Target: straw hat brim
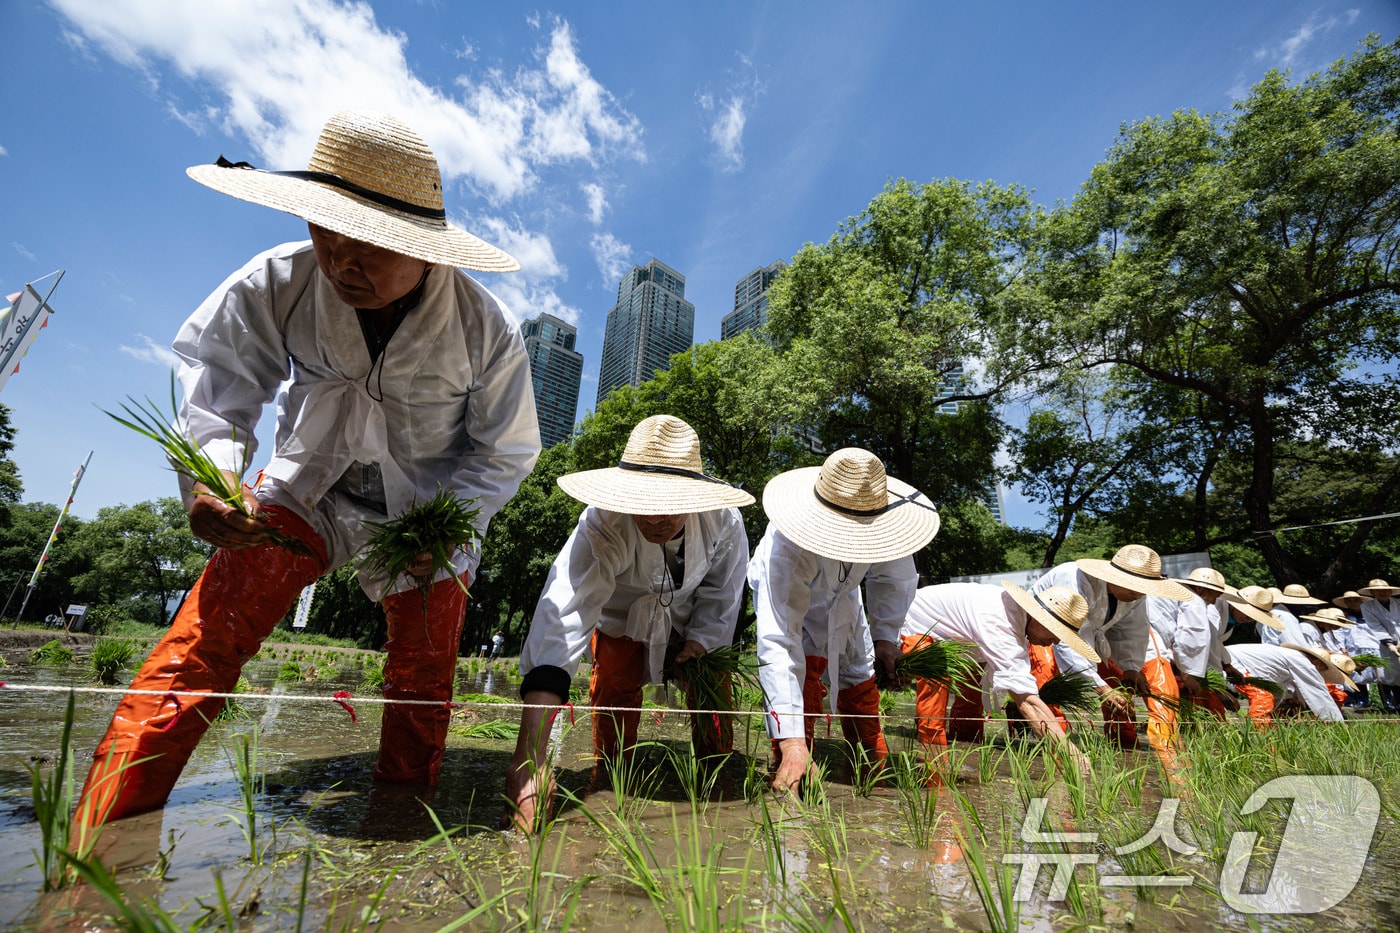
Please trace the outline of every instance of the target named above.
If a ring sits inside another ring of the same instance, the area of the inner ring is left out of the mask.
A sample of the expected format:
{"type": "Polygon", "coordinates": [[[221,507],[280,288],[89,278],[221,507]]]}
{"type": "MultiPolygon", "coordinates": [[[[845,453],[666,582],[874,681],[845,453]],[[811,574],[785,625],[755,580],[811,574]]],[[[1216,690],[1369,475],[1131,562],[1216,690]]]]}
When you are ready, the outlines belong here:
{"type": "Polygon", "coordinates": [[[1364,596],[1356,592],[1353,596],[1344,595],[1335,598],[1331,601],[1334,606],[1345,609],[1345,601],[1351,598],[1358,598],[1365,602],[1373,597],[1364,596]]]}
{"type": "Polygon", "coordinates": [[[1286,594],[1281,594],[1274,597],[1275,604],[1291,606],[1312,606],[1325,605],[1326,601],[1312,597],[1303,597],[1293,596],[1286,594]]]}
{"type": "Polygon", "coordinates": [[[567,494],[594,507],[625,514],[642,515],[674,515],[748,506],[754,503],[754,497],[741,489],[723,483],[667,474],[638,472],[613,467],[578,472],[559,476],[556,482],[567,494]]]}
{"type": "Polygon", "coordinates": [[[1184,602],[1193,599],[1193,594],[1179,583],[1167,578],[1153,579],[1138,576],[1122,571],[1108,560],[1084,558],[1075,561],[1076,566],[1091,576],[1103,581],[1121,586],[1145,595],[1157,596],[1184,602]]]}
{"type": "Polygon", "coordinates": [[[1356,689],[1356,685],[1331,659],[1329,654],[1321,649],[1292,643],[1282,643],[1279,647],[1293,649],[1299,651],[1324,663],[1325,671],[1323,676],[1326,683],[1340,684],[1351,690],[1356,689]]]}
{"type": "Polygon", "coordinates": [[[1260,609],[1251,604],[1237,594],[1226,593],[1225,598],[1230,605],[1238,608],[1247,616],[1258,623],[1279,631],[1284,631],[1286,626],[1270,613],[1260,609]]]}
{"type": "Polygon", "coordinates": [[[1387,600],[1400,592],[1400,587],[1391,586],[1385,587],[1371,587],[1367,587],[1361,588],[1357,591],[1361,596],[1370,598],[1387,600]]]}
{"type": "Polygon", "coordinates": [[[1167,578],[1170,580],[1188,588],[1197,587],[1219,593],[1227,593],[1234,589],[1228,586],[1218,586],[1212,583],[1186,578],[1167,578]]]}
{"type": "MultiPolygon", "coordinates": [[[[762,495],[765,514],[784,536],[801,547],[828,559],[854,563],[877,563],[911,555],[926,546],[938,532],[941,520],[931,503],[922,497],[876,516],[851,516],[827,507],[816,498],[814,488],[822,468],[816,466],[792,470],[770,479],[762,495]]],[[[890,501],[915,492],[914,487],[892,477],[886,477],[886,490],[890,501]]]]}
{"type": "Polygon", "coordinates": [[[418,218],[367,202],[351,194],[314,181],[244,168],[228,168],[207,164],[187,168],[187,175],[197,182],[232,197],[289,213],[335,233],[432,263],[479,271],[508,272],[519,270],[520,264],[506,252],[447,222],[428,218],[418,218]]]}
{"type": "Polygon", "coordinates": [[[1356,627],[1357,623],[1348,619],[1339,619],[1320,616],[1315,614],[1310,613],[1298,616],[1301,619],[1331,625],[1343,628],[1352,628],[1356,627]]]}
{"type": "Polygon", "coordinates": [[[1026,590],[1008,581],[1001,581],[1001,585],[1007,590],[1020,607],[1058,637],[1062,642],[1092,662],[1097,663],[1101,661],[1099,654],[1071,627],[1060,621],[1043,606],[1026,590]]]}

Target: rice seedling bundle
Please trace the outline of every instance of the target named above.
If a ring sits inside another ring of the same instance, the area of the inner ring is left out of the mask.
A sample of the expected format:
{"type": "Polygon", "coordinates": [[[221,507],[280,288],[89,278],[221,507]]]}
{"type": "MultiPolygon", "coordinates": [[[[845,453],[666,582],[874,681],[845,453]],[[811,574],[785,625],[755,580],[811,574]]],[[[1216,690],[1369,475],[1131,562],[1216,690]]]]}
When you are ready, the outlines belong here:
{"type": "Polygon", "coordinates": [[[758,689],[758,663],[756,655],[732,645],[717,648],[682,662],[676,666],[676,673],[683,682],[688,683],[696,709],[719,711],[708,717],[700,716],[700,731],[710,739],[717,740],[721,732],[721,716],[737,711],[734,699],[736,688],[758,689]]]}
{"type": "Polygon", "coordinates": [[[903,654],[896,663],[896,679],[900,681],[910,678],[929,680],[948,688],[956,694],[965,686],[976,683],[980,675],[980,664],[974,655],[972,646],[958,641],[927,639],[914,650],[903,654]]]}
{"type": "Polygon", "coordinates": [[[1082,676],[1072,673],[1060,672],[1051,677],[1037,692],[1041,700],[1048,705],[1089,712],[1099,709],[1101,699],[1092,681],[1082,676]]]}
{"type": "Polygon", "coordinates": [[[33,663],[49,666],[59,666],[72,663],[74,656],[72,649],[64,645],[57,639],[53,639],[31,653],[28,659],[33,663]]]}
{"type": "Polygon", "coordinates": [[[519,728],[518,724],[502,720],[490,720],[454,729],[457,734],[464,737],[503,739],[517,739],[519,728]]]}
{"type": "Polygon", "coordinates": [[[1358,668],[1371,667],[1385,667],[1387,662],[1382,656],[1372,653],[1359,653],[1351,656],[1358,668]]]}
{"type": "Polygon", "coordinates": [[[392,582],[405,575],[421,554],[428,554],[432,561],[431,570],[423,577],[413,577],[425,605],[436,571],[448,570],[465,593],[466,589],[453,569],[452,558],[459,549],[470,546],[480,539],[474,523],[480,509],[473,506],[475,499],[464,499],[452,491],[439,488],[437,494],[426,502],[414,505],[395,518],[385,522],[368,522],[374,530],[365,546],[363,568],[392,582]]]}
{"type": "Polygon", "coordinates": [[[101,684],[110,685],[117,683],[117,676],[130,662],[135,652],[135,644],[129,640],[116,638],[102,638],[97,641],[89,661],[89,675],[92,680],[101,684]]]}
{"type": "MultiPolygon", "coordinates": [[[[252,511],[243,494],[242,469],[236,481],[231,482],[222,469],[198,444],[174,428],[179,422],[178,405],[175,392],[175,376],[172,370],[170,377],[170,412],[168,416],[148,397],[143,405],[131,397],[121,407],[127,417],[100,409],[119,423],[158,443],[164,451],[175,472],[204,487],[215,497],[248,518],[261,521],[252,511]]],[[[310,552],[300,540],[266,526],[272,542],[295,552],[305,554],[310,552]]]]}

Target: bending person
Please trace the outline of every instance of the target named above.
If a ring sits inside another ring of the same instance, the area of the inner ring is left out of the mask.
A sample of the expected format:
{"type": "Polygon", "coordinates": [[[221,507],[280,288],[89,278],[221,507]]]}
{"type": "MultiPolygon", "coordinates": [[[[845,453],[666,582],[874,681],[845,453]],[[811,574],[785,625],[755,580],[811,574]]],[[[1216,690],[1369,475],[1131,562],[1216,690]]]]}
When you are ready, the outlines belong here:
{"type": "MultiPolygon", "coordinates": [[[[326,123],[306,172],[277,173],[224,163],[191,167],[189,176],[215,190],[294,214],[308,222],[310,241],[283,244],[258,256],[222,284],[183,325],[174,342],[184,396],[178,428],[219,463],[234,484],[255,452],[257,423],[264,406],[277,396],[276,448],[248,502],[252,519],[182,477],[192,533],[219,548],[131,685],[156,694],[126,694],[100,744],[78,807],[79,820],[89,825],[160,807],[224,700],[171,697],[175,692],[231,692],[242,668],[306,586],[356,555],[378,523],[445,488],[476,502],[480,534],[530,470],[540,450],[528,360],[516,323],[491,293],[459,268],[508,271],[519,267],[509,256],[445,221],[437,162],[413,130],[387,115],[346,110],[326,123]],[[301,543],[295,550],[271,542],[270,528],[301,543]]],[[[410,574],[393,581],[360,575],[362,588],[385,607],[388,625],[385,697],[435,701],[436,706],[389,705],[384,712],[376,781],[435,784],[440,770],[466,593],[480,553],[458,550],[452,572],[439,572],[424,603],[410,574]]],[[[433,565],[425,553],[410,570],[424,577],[433,565]]]]}

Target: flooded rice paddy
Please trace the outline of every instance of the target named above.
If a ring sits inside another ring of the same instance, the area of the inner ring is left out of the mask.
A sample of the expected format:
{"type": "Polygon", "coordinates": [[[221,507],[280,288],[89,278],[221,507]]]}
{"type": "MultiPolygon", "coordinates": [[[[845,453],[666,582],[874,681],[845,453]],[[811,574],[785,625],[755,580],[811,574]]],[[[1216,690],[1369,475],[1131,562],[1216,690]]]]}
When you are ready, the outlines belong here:
{"type": "MultiPolygon", "coordinates": [[[[1397,851],[1400,724],[1287,725],[1262,736],[1239,724],[1206,726],[1187,736],[1188,782],[1163,797],[1158,768],[1150,753],[1110,749],[1087,724],[1075,730],[1096,765],[1087,780],[1063,773],[1041,749],[997,736],[985,745],[954,744],[934,781],[918,763],[909,693],[889,712],[885,733],[901,764],[878,784],[859,778],[821,723],[815,755],[824,776],[802,799],[759,793],[771,756],[757,716],[736,728],[736,743],[745,749],[712,774],[694,768],[682,714],[657,708],[642,717],[642,746],[627,773],[593,775],[588,718],[559,716],[558,817],[540,837],[498,831],[504,774],[515,740],[466,736],[466,726],[519,715],[483,705],[458,714],[439,785],[429,791],[371,783],[382,706],[352,700],[359,722],[335,705],[292,700],[344,690],[367,696],[357,653],[307,655],[323,676],[313,681],[276,679],[292,646],[282,646],[245,670],[255,692],[275,696],[242,702],[247,717],[213,725],[163,811],[118,822],[105,832],[97,853],[113,873],[125,910],[87,883],[45,893],[34,853],[42,844],[31,801],[31,767],[49,768],[59,755],[66,695],[0,690],[0,929],[113,929],[140,908],[157,930],[235,926],[241,930],[321,929],[778,930],[1243,930],[1400,929],[1400,858],[1397,851]],[[1285,798],[1246,814],[1248,797],[1273,777],[1296,773],[1359,775],[1365,782],[1330,785],[1331,800],[1306,823],[1285,798]],[[254,842],[250,842],[232,750],[255,731],[259,756],[254,842]],[[1369,851],[1353,891],[1319,913],[1250,912],[1262,906],[1325,906],[1346,882],[1347,857],[1369,851]],[[1369,810],[1363,786],[1377,789],[1378,814],[1369,810]],[[1375,815],[1374,835],[1364,833],[1367,813],[1375,815]]],[[[72,742],[79,784],[117,700],[116,695],[78,694],[72,742]]],[[[517,698],[510,663],[463,662],[456,692],[517,698]]],[[[44,668],[11,651],[0,678],[14,684],[87,685],[81,664],[44,668]]]]}

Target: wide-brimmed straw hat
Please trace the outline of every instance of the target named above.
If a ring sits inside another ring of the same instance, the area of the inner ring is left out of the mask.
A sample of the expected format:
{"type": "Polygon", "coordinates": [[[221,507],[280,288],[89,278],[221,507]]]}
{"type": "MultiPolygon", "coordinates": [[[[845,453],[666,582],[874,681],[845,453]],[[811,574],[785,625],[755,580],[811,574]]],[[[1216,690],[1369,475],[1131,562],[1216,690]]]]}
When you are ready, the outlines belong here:
{"type": "Polygon", "coordinates": [[[1348,689],[1355,690],[1355,685],[1347,675],[1335,662],[1330,653],[1320,648],[1290,643],[1282,643],[1279,647],[1294,649],[1320,661],[1324,665],[1323,677],[1325,682],[1343,685],[1348,689]]]}
{"type": "Polygon", "coordinates": [[[1189,587],[1196,587],[1213,591],[1219,593],[1224,593],[1231,590],[1223,576],[1212,567],[1199,567],[1192,570],[1187,578],[1169,578],[1173,581],[1189,587]]]}
{"type": "Polygon", "coordinates": [[[1257,586],[1246,586],[1235,592],[1224,594],[1227,601],[1252,620],[1276,630],[1283,631],[1286,626],[1269,612],[1274,604],[1274,598],[1267,589],[1257,586]]]}
{"type": "Polygon", "coordinates": [[[601,509],[636,515],[673,515],[747,506],[755,501],[753,495],[703,472],[698,436],[692,427],[681,419],[668,415],[656,415],[645,419],[634,427],[617,467],[576,472],[559,476],[556,483],[570,496],[601,509]]]}
{"type": "Polygon", "coordinates": [[[1088,604],[1082,595],[1067,587],[1051,586],[1038,593],[1032,593],[1008,581],[1002,581],[1002,585],[1025,612],[1038,621],[1059,638],[1062,642],[1089,660],[1098,663],[1102,658],[1078,633],[1088,616],[1088,604]]]}
{"type": "Polygon", "coordinates": [[[1314,612],[1301,615],[1300,619],[1348,628],[1355,627],[1357,623],[1347,618],[1341,609],[1331,607],[1319,608],[1314,612]]]}
{"type": "Polygon", "coordinates": [[[936,508],[913,486],[886,475],[883,464],[874,454],[859,448],[845,448],[832,453],[821,466],[790,470],[771,479],[764,489],[763,504],[766,515],[784,536],[806,550],[830,559],[856,563],[876,563],[910,555],[924,547],[935,536],[941,524],[936,508]]]}
{"type": "Polygon", "coordinates": [[[218,163],[190,167],[186,173],[195,181],[236,198],[284,211],[338,234],[428,262],[481,271],[507,272],[519,269],[519,263],[502,250],[447,222],[437,158],[415,131],[388,114],[347,109],[335,115],[324,125],[306,171],[270,172],[220,158],[218,163]]]}
{"type": "Polygon", "coordinates": [[[1108,583],[1115,584],[1145,595],[1152,595],[1180,601],[1190,601],[1194,595],[1178,583],[1165,577],[1162,572],[1160,556],[1151,548],[1136,544],[1129,544],[1119,549],[1111,560],[1083,558],[1075,561],[1076,566],[1087,574],[1108,583]]]}
{"type": "Polygon", "coordinates": [[[1389,585],[1384,579],[1372,579],[1366,587],[1358,589],[1359,594],[1365,597],[1387,600],[1400,591],[1400,587],[1389,585]]]}
{"type": "Polygon", "coordinates": [[[1333,605],[1346,609],[1345,602],[1351,599],[1357,599],[1364,602],[1372,598],[1365,596],[1358,592],[1353,590],[1348,590],[1340,596],[1332,600],[1333,605]]]}
{"type": "Polygon", "coordinates": [[[1309,606],[1324,605],[1325,601],[1312,596],[1308,591],[1306,587],[1300,584],[1290,584],[1274,594],[1275,603],[1294,606],[1309,606]]]}

